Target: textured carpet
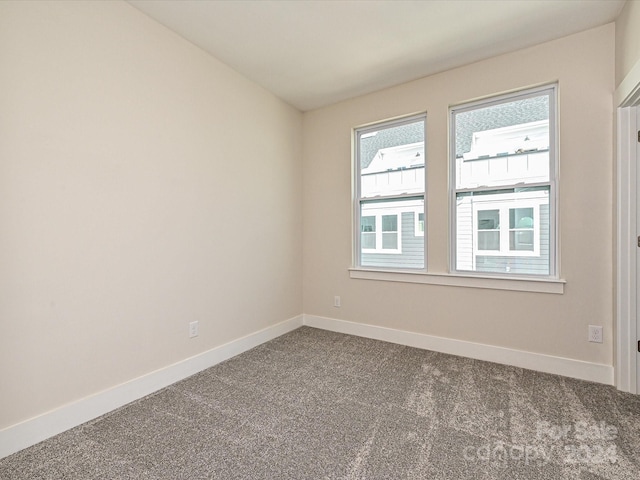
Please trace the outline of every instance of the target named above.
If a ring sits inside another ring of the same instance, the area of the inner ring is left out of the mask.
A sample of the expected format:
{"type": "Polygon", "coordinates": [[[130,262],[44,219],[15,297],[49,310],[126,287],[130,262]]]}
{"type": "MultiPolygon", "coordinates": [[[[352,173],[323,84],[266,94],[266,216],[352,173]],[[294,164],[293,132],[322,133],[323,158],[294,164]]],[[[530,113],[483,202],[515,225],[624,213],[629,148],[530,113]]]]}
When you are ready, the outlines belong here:
{"type": "Polygon", "coordinates": [[[303,327],[145,398],[0,461],[0,479],[40,479],[338,479],[627,479],[640,478],[640,396],[618,393],[613,387],[303,327]]]}

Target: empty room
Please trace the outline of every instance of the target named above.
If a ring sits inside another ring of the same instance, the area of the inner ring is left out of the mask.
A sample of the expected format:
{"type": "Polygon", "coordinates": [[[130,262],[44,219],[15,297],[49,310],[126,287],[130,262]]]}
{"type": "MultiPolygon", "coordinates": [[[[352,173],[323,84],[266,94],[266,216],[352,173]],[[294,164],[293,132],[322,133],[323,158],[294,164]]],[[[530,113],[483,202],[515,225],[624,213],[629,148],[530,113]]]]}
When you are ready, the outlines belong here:
{"type": "Polygon", "coordinates": [[[640,0],[32,0],[0,0],[0,349],[0,479],[621,479],[640,478],[640,256],[640,0]]]}

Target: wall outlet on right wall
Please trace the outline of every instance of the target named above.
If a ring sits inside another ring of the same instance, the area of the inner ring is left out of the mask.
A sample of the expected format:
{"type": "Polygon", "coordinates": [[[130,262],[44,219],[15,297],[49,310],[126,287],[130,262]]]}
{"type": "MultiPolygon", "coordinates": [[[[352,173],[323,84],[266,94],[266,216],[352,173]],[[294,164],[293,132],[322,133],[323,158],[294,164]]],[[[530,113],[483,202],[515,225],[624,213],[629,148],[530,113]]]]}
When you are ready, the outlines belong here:
{"type": "Polygon", "coordinates": [[[603,328],[604,327],[600,326],[589,325],[588,330],[588,341],[590,342],[599,343],[603,343],[603,328]]]}

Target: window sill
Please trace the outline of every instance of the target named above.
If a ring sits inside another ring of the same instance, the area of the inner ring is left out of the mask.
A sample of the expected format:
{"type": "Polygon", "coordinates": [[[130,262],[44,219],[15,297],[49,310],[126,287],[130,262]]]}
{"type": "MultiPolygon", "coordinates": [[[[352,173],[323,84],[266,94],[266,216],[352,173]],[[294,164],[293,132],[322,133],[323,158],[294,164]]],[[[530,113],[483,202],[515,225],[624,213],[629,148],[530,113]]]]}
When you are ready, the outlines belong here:
{"type": "Polygon", "coordinates": [[[476,288],[557,294],[563,294],[566,281],[561,279],[547,279],[489,276],[454,274],[440,274],[432,273],[390,270],[359,268],[349,268],[350,278],[357,279],[413,283],[472,288],[476,288]]]}

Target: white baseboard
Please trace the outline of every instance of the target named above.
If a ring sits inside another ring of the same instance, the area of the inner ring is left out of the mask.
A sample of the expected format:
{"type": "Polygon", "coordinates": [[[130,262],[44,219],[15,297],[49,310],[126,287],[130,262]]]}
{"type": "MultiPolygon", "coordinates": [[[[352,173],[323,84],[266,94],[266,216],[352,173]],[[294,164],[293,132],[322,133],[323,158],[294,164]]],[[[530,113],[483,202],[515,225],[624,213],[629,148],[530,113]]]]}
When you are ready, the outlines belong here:
{"type": "Polygon", "coordinates": [[[613,385],[613,370],[612,366],[452,339],[310,315],[300,315],[143,376],[9,427],[0,431],[0,459],[98,417],[259,345],[291,331],[303,325],[445,353],[498,363],[606,384],[613,385]]]}
{"type": "Polygon", "coordinates": [[[293,330],[303,325],[303,317],[300,315],[184,360],[109,389],[87,397],[7,428],[0,430],[0,458],[7,456],[98,417],[192,375],[293,330]]]}
{"type": "Polygon", "coordinates": [[[304,325],[341,333],[349,334],[449,354],[514,366],[527,369],[611,385],[614,385],[614,371],[613,366],[542,354],[452,339],[364,324],[305,314],[303,318],[304,325]]]}

